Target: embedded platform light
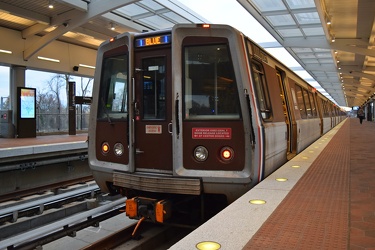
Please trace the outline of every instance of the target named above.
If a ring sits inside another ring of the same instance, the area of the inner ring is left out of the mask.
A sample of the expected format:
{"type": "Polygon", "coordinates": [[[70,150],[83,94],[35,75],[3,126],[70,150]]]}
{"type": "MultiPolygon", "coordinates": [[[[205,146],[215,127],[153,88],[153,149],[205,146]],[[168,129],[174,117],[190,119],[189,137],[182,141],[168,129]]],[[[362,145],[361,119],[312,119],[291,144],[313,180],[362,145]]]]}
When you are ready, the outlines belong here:
{"type": "Polygon", "coordinates": [[[293,165],[290,167],[295,168],[300,168],[300,166],[298,165],[293,165]]]}
{"type": "Polygon", "coordinates": [[[289,179],[285,178],[276,178],[275,180],[279,182],[285,182],[289,179]]]}
{"type": "Polygon", "coordinates": [[[250,200],[249,203],[256,205],[262,205],[266,203],[266,201],[265,200],[257,199],[252,199],[254,200],[250,200]]]}
{"type": "Polygon", "coordinates": [[[80,67],[88,68],[93,69],[95,69],[95,66],[92,66],[84,64],[79,64],[80,67]]]}
{"type": "Polygon", "coordinates": [[[60,61],[61,60],[46,57],[38,56],[37,58],[41,60],[49,61],[59,63],[60,61]]]}
{"type": "Polygon", "coordinates": [[[200,250],[217,250],[221,248],[221,245],[219,243],[212,241],[204,241],[202,242],[198,242],[200,243],[196,244],[196,248],[200,250]]]}
{"type": "Polygon", "coordinates": [[[0,49],[0,53],[11,54],[12,54],[12,51],[0,49]]]}

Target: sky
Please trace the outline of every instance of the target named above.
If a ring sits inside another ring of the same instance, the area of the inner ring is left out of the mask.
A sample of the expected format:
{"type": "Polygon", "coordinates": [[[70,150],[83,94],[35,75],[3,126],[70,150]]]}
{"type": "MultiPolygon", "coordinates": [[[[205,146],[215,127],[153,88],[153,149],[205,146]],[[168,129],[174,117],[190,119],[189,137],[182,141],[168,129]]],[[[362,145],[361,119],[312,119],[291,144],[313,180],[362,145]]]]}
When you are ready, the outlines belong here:
{"type": "MultiPolygon", "coordinates": [[[[255,42],[257,43],[272,42],[276,42],[276,39],[250,14],[235,0],[177,0],[210,22],[218,24],[227,24],[234,27],[243,33],[255,42]]],[[[271,48],[266,50],[288,67],[301,67],[299,63],[283,48],[271,48]]],[[[294,72],[304,79],[312,79],[311,75],[304,70],[294,72]]],[[[315,81],[309,81],[307,82],[324,94],[326,91],[315,81]]]]}

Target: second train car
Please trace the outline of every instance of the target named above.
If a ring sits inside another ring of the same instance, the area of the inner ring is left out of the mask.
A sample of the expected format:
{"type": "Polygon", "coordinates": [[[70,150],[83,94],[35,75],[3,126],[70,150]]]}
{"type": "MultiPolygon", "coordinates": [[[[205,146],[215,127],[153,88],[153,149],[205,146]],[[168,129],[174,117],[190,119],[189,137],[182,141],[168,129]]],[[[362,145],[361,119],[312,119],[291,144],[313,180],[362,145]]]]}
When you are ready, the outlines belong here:
{"type": "Polygon", "coordinates": [[[89,161],[95,180],[104,192],[121,193],[128,197],[126,208],[127,215],[132,218],[163,222],[173,219],[174,213],[191,213],[192,209],[203,211],[212,210],[211,204],[221,208],[232,202],[340,122],[344,116],[337,106],[243,34],[228,25],[177,24],[170,30],[137,34],[125,33],[103,43],[98,50],[89,133],[89,161]]]}

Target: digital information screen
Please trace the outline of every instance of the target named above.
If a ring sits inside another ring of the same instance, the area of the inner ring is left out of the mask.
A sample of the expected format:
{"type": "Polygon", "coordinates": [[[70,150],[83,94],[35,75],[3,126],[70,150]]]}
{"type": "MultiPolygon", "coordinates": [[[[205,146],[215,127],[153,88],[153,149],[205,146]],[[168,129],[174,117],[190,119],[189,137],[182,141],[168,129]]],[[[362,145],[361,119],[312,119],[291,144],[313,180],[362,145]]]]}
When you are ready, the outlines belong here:
{"type": "Polygon", "coordinates": [[[20,118],[30,118],[35,119],[36,109],[35,105],[36,101],[36,89],[28,88],[21,88],[20,91],[20,118]]]}
{"type": "Polygon", "coordinates": [[[139,48],[140,47],[144,47],[156,45],[160,45],[167,44],[171,43],[171,35],[169,34],[165,35],[155,36],[150,37],[140,38],[135,40],[135,47],[139,48]]]}

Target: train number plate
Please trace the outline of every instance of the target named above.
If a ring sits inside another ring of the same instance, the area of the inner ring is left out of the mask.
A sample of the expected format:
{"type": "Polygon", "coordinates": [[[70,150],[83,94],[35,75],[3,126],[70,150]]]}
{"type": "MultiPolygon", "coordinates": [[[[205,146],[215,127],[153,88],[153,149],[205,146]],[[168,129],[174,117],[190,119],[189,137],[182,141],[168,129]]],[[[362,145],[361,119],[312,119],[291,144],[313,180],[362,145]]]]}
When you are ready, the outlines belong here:
{"type": "Polygon", "coordinates": [[[231,128],[192,128],[192,138],[195,139],[231,139],[232,137],[232,132],[231,128]]]}

